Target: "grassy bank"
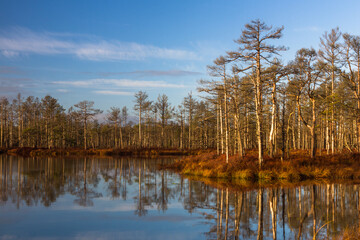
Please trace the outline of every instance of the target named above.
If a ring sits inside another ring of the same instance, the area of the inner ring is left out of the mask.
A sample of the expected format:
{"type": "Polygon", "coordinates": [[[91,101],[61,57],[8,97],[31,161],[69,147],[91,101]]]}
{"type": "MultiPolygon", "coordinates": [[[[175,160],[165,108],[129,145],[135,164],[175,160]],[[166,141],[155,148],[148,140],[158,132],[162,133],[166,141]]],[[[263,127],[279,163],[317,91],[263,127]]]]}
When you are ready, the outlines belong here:
{"type": "Polygon", "coordinates": [[[269,181],[274,180],[278,180],[297,181],[319,179],[360,179],[360,154],[344,154],[324,155],[311,159],[305,151],[296,151],[292,152],[289,159],[281,161],[280,157],[269,158],[265,156],[263,168],[259,171],[257,157],[257,153],[254,151],[248,153],[244,158],[237,155],[231,156],[227,165],[223,155],[218,156],[215,151],[187,157],[167,166],[161,166],[161,168],[170,169],[185,175],[213,178],[221,178],[257,181],[265,180],[269,181]]]}
{"type": "Polygon", "coordinates": [[[152,148],[130,149],[87,149],[87,150],[79,148],[56,148],[52,149],[44,148],[31,148],[26,147],[22,148],[0,149],[0,153],[4,153],[12,155],[17,155],[26,157],[45,156],[142,156],[146,157],[169,156],[181,156],[193,154],[196,154],[197,151],[193,150],[189,151],[190,150],[170,149],[152,148]]]}

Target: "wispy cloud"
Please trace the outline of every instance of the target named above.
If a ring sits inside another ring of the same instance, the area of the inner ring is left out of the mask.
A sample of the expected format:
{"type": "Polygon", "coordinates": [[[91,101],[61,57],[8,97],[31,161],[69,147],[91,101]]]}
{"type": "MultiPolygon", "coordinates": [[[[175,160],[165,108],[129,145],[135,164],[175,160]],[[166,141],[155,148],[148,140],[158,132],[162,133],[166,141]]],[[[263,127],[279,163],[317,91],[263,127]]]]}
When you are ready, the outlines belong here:
{"type": "Polygon", "coordinates": [[[2,95],[6,96],[11,95],[15,93],[27,91],[30,88],[36,87],[36,83],[31,79],[27,78],[7,77],[0,77],[0,95],[2,95]]]}
{"type": "Polygon", "coordinates": [[[7,52],[18,53],[24,53],[47,54],[58,54],[63,53],[68,54],[76,50],[76,44],[74,43],[59,39],[57,39],[47,33],[36,33],[24,28],[13,28],[11,31],[7,32],[2,31],[0,34],[0,48],[3,54],[7,52]]]}
{"type": "Polygon", "coordinates": [[[138,77],[143,77],[164,76],[178,77],[189,76],[193,76],[200,75],[203,73],[194,71],[178,70],[138,70],[140,71],[120,72],[85,72],[84,74],[96,75],[104,77],[114,76],[121,75],[134,75],[138,77]]]}
{"type": "Polygon", "coordinates": [[[135,94],[132,92],[119,91],[109,90],[98,90],[93,92],[97,94],[108,95],[115,95],[128,96],[132,95],[131,96],[135,94]]]}
{"type": "Polygon", "coordinates": [[[184,85],[180,84],[176,84],[168,83],[164,81],[142,81],[138,80],[120,79],[90,79],[92,80],[68,81],[56,81],[52,83],[56,84],[67,85],[77,87],[98,87],[105,88],[110,87],[133,88],[181,88],[185,87],[184,85]]]}
{"type": "Polygon", "coordinates": [[[297,32],[318,32],[322,30],[319,27],[315,26],[309,26],[307,27],[295,28],[294,31],[297,32]]]}
{"type": "Polygon", "coordinates": [[[68,89],[57,89],[57,92],[66,93],[70,92],[69,91],[68,89]]]}
{"type": "Polygon", "coordinates": [[[16,67],[6,66],[0,66],[0,74],[5,75],[5,74],[8,75],[6,74],[13,75],[21,75],[25,73],[24,71],[16,67]]]}
{"type": "Polygon", "coordinates": [[[63,54],[74,55],[82,59],[97,61],[139,60],[151,58],[158,59],[192,60],[200,58],[194,52],[186,50],[178,49],[166,48],[132,42],[124,42],[113,40],[108,41],[84,36],[57,33],[41,32],[34,32],[28,29],[22,28],[14,28],[10,31],[0,31],[0,51],[3,56],[8,57],[14,57],[23,54],[31,54],[50,55],[63,54]]]}
{"type": "Polygon", "coordinates": [[[170,59],[182,60],[189,59],[197,59],[196,55],[190,51],[164,48],[148,45],[144,45],[136,43],[127,43],[116,41],[110,42],[102,41],[102,42],[91,44],[84,44],[80,46],[76,49],[75,54],[79,57],[83,59],[93,60],[97,61],[106,60],[142,60],[147,58],[170,59]]]}

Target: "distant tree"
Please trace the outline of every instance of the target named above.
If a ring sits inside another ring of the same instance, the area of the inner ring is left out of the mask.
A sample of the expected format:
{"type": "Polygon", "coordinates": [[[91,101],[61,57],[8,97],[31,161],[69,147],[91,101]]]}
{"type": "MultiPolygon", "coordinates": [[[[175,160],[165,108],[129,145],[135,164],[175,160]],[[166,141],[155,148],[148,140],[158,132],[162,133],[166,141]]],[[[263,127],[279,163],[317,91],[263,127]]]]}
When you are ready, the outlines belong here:
{"type": "Polygon", "coordinates": [[[193,124],[193,117],[195,110],[196,105],[197,103],[195,99],[193,97],[192,93],[190,92],[186,98],[185,96],[183,103],[184,107],[188,114],[188,148],[192,148],[192,142],[193,124]]]}
{"type": "Polygon", "coordinates": [[[101,113],[102,112],[100,109],[96,109],[93,107],[94,103],[93,101],[89,101],[85,100],[86,101],[82,101],[77,104],[74,105],[74,107],[78,109],[76,112],[79,117],[80,121],[82,121],[84,129],[84,148],[86,151],[87,147],[87,124],[89,120],[93,119],[96,115],[101,113]]]}
{"type": "Polygon", "coordinates": [[[180,131],[179,148],[182,149],[184,148],[184,144],[185,126],[185,110],[183,105],[178,105],[177,109],[176,114],[177,121],[180,126],[180,131]]]}
{"type": "Polygon", "coordinates": [[[121,119],[120,112],[121,114],[120,108],[115,107],[111,107],[111,109],[108,114],[107,117],[107,119],[110,123],[114,125],[114,144],[115,148],[119,147],[123,147],[122,138],[122,128],[121,119]],[[119,139],[117,134],[119,126],[120,126],[119,135],[119,139]],[[120,137],[120,142],[119,140],[120,137]]]}
{"type": "Polygon", "coordinates": [[[45,121],[45,127],[46,143],[48,148],[54,147],[55,134],[54,131],[56,119],[55,119],[57,115],[58,115],[65,110],[61,107],[61,106],[56,99],[48,95],[41,100],[43,116],[45,121]]]}
{"type": "Polygon", "coordinates": [[[138,133],[139,139],[139,146],[141,147],[143,146],[142,137],[141,127],[142,121],[142,113],[150,108],[152,102],[148,100],[148,96],[146,92],[140,91],[139,92],[135,94],[135,101],[134,110],[138,111],[138,113],[139,119],[138,117],[139,123],[138,133]]]}
{"type": "Polygon", "coordinates": [[[23,146],[22,136],[23,122],[23,100],[20,93],[18,93],[16,101],[17,103],[17,107],[18,127],[18,146],[21,147],[23,146]]]}
{"type": "Polygon", "coordinates": [[[8,142],[9,141],[5,140],[6,131],[8,123],[9,115],[9,102],[7,98],[3,97],[0,100],[0,108],[1,120],[0,139],[0,146],[3,147],[6,145],[7,148],[8,146],[8,142]]]}
{"type": "Polygon", "coordinates": [[[121,119],[123,123],[124,127],[125,126],[127,125],[128,115],[128,108],[125,106],[124,106],[121,111],[121,119]]]}
{"type": "Polygon", "coordinates": [[[128,135],[129,136],[125,137],[125,141],[122,142],[125,144],[127,145],[125,146],[129,146],[130,136],[131,130],[130,132],[127,126],[128,124],[128,116],[129,116],[128,112],[128,108],[125,106],[124,106],[121,111],[121,120],[123,124],[122,126],[124,127],[124,136],[128,135]]]}
{"type": "Polygon", "coordinates": [[[164,131],[168,121],[172,116],[173,115],[174,107],[172,107],[168,100],[168,97],[164,94],[158,96],[157,101],[154,105],[156,109],[160,116],[161,124],[161,146],[164,147],[164,131]]]}

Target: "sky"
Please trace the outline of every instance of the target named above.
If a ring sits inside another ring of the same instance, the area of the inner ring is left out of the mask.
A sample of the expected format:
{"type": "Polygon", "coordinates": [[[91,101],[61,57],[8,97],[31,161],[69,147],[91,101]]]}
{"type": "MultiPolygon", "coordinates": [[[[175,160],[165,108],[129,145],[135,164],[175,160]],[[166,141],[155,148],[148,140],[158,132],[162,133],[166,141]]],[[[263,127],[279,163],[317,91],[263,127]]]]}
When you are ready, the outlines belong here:
{"type": "Polygon", "coordinates": [[[283,53],[281,58],[285,64],[294,57],[297,50],[303,47],[319,48],[319,39],[325,32],[337,27],[343,32],[360,36],[360,0],[344,0],[310,1],[306,0],[290,1],[275,0],[271,1],[219,0],[169,0],[165,1],[153,0],[149,1],[131,0],[114,1],[68,0],[57,1],[25,0],[0,0],[0,96],[14,98],[20,92],[24,97],[32,95],[41,98],[49,94],[57,99],[66,108],[84,100],[94,101],[96,107],[105,111],[111,107],[124,107],[133,108],[135,92],[147,91],[150,100],[156,101],[158,94],[166,94],[173,106],[178,105],[189,92],[198,95],[196,90],[199,79],[209,79],[206,66],[219,56],[236,49],[235,39],[239,37],[245,24],[255,19],[259,19],[275,27],[284,26],[283,38],[272,44],[288,46],[288,51],[283,53]]]}

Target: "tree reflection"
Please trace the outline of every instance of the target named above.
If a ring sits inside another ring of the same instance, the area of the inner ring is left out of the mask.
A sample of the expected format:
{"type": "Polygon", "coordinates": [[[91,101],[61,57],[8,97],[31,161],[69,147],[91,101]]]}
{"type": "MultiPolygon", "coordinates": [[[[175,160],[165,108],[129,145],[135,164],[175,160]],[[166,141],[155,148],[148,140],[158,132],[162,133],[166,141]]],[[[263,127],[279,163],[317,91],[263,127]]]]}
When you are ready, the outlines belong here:
{"type": "Polygon", "coordinates": [[[278,194],[277,193],[277,189],[271,189],[273,190],[269,190],[270,195],[269,200],[269,206],[271,214],[272,230],[272,235],[274,240],[278,239],[277,238],[277,198],[278,194]]]}
{"type": "Polygon", "coordinates": [[[263,190],[264,189],[260,188],[258,190],[258,229],[257,240],[262,240],[263,238],[263,190]]]}
{"type": "Polygon", "coordinates": [[[142,173],[141,168],[139,165],[138,174],[138,194],[136,207],[135,214],[139,216],[143,216],[147,214],[147,209],[146,211],[145,206],[143,202],[142,193],[142,189],[141,182],[142,184],[141,171],[142,173]]]}
{"type": "Polygon", "coordinates": [[[346,227],[357,223],[360,218],[359,211],[360,207],[359,186],[351,184],[337,184],[333,183],[308,185],[292,187],[254,188],[238,189],[229,183],[223,187],[217,188],[196,180],[183,178],[171,172],[157,170],[157,164],[161,162],[166,163],[172,159],[147,159],[125,158],[114,159],[110,158],[100,159],[91,157],[66,159],[62,158],[22,158],[0,154],[0,206],[12,205],[18,208],[40,204],[44,206],[50,206],[64,194],[70,194],[74,200],[74,204],[84,207],[96,206],[96,198],[116,201],[118,205],[126,201],[133,203],[135,216],[146,216],[150,211],[154,211],[165,216],[172,203],[180,203],[183,209],[195,218],[201,217],[201,224],[207,224],[207,231],[204,236],[209,239],[321,239],[325,237],[331,238],[346,227]]]}
{"type": "MultiPolygon", "coordinates": [[[[108,184],[108,187],[111,197],[112,200],[118,199],[120,196],[120,194],[121,180],[119,184],[118,179],[118,161],[120,160],[114,160],[115,164],[113,172],[114,170],[114,173],[112,177],[111,176],[112,181],[108,184]]],[[[120,167],[120,177],[122,173],[120,167]]]]}
{"type": "MultiPolygon", "coordinates": [[[[83,180],[82,178],[83,184],[79,183],[79,187],[72,193],[78,198],[74,200],[74,203],[78,204],[78,205],[86,207],[87,206],[93,206],[93,199],[96,198],[100,197],[103,195],[100,193],[96,192],[96,190],[90,186],[88,186],[87,179],[87,159],[85,156],[83,164],[83,180]]],[[[76,179],[80,181],[81,181],[81,178],[76,179]]]]}

